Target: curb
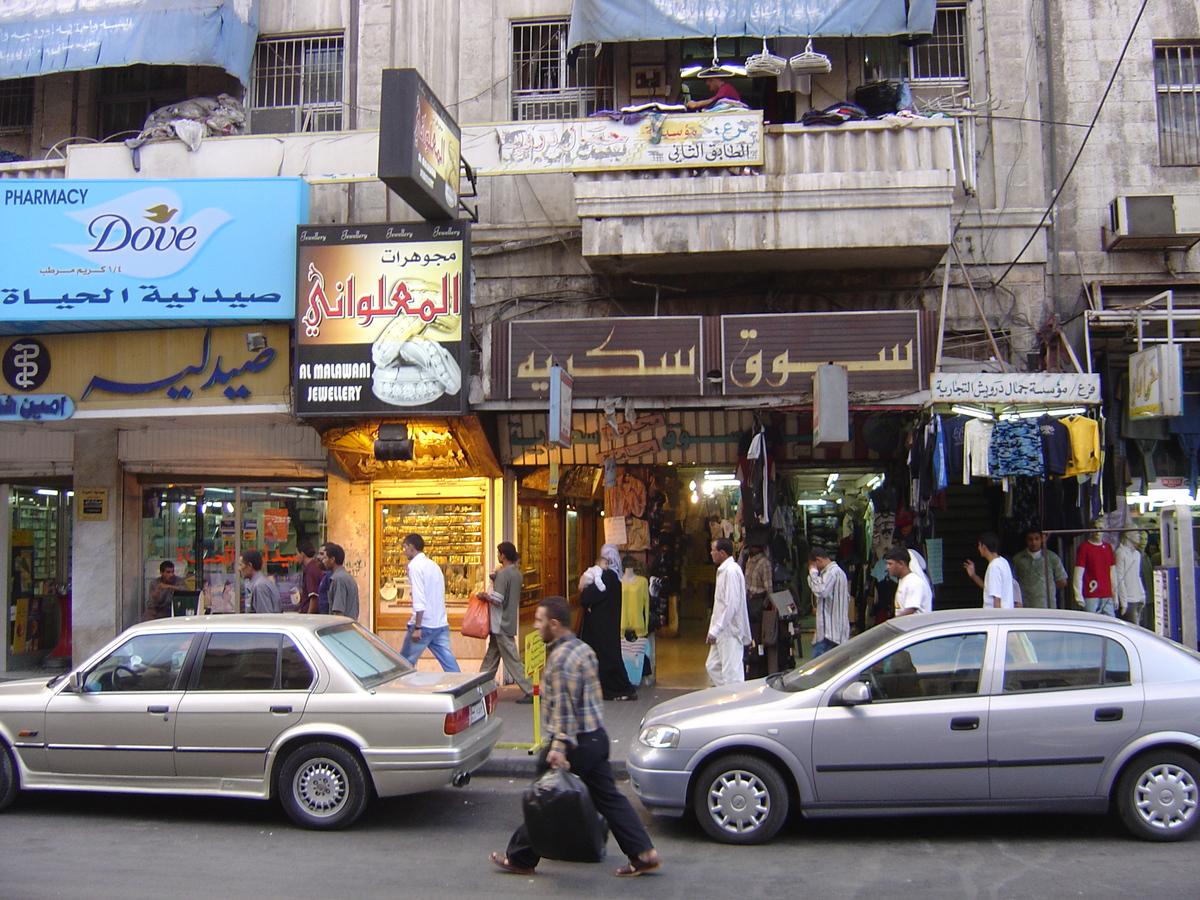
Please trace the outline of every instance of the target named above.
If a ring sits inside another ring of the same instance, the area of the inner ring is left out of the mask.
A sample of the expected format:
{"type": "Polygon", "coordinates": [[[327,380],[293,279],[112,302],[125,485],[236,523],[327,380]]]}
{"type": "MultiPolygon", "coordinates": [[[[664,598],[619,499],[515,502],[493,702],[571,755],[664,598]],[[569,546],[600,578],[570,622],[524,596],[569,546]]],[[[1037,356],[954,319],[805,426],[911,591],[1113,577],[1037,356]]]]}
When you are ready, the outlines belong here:
{"type": "MultiPolygon", "coordinates": [[[[497,751],[477,769],[472,774],[479,777],[519,777],[532,779],[537,775],[536,756],[522,751],[497,751]]],[[[615,777],[619,779],[627,777],[628,773],[625,759],[616,758],[609,761],[615,777]]]]}

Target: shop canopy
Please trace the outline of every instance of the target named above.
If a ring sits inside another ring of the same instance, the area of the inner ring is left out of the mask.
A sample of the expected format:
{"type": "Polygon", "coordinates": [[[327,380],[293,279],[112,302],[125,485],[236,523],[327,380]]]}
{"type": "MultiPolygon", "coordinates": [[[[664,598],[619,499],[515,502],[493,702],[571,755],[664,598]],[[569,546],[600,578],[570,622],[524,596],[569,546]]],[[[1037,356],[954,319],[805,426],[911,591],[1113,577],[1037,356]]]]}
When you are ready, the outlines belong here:
{"type": "Polygon", "coordinates": [[[930,34],[934,24],[936,0],[574,0],[569,35],[569,46],[592,43],[711,37],[852,37],[930,34]]]}
{"type": "Polygon", "coordinates": [[[3,0],[0,4],[0,80],[103,67],[119,67],[134,64],[219,66],[246,84],[258,31],[258,0],[3,0]]]}

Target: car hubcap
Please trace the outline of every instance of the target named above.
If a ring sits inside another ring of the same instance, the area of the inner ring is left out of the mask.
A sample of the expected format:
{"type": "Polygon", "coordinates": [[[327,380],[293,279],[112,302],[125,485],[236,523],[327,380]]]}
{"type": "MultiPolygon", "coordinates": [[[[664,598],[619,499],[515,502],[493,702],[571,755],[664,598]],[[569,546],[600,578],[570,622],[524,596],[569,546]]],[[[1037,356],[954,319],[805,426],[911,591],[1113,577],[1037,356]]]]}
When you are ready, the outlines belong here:
{"type": "Polygon", "coordinates": [[[296,773],[293,780],[293,794],[300,806],[308,813],[315,816],[326,817],[336,813],[345,802],[348,788],[346,775],[342,769],[329,759],[320,758],[307,761],[296,773]]]}
{"type": "Polygon", "coordinates": [[[752,773],[741,770],[734,770],[721,775],[711,785],[709,791],[709,813],[720,828],[731,833],[740,834],[753,831],[761,826],[770,811],[771,799],[765,784],[752,773]]]}
{"type": "Polygon", "coordinates": [[[1174,829],[1188,822],[1195,815],[1200,798],[1197,783],[1186,769],[1171,764],[1162,764],[1146,770],[1139,779],[1135,789],[1135,804],[1139,814],[1145,823],[1157,829],[1174,829]]]}

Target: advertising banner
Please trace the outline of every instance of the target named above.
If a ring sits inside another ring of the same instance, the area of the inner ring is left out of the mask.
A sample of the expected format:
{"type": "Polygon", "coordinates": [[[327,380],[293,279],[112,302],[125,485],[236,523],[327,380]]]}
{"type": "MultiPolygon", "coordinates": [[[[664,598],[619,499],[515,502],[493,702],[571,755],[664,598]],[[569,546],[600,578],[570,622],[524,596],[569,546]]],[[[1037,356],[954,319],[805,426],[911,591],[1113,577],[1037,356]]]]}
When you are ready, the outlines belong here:
{"type": "Polygon", "coordinates": [[[298,291],[302,298],[297,311],[295,365],[295,412],[299,416],[326,417],[397,414],[408,411],[465,414],[469,365],[469,224],[459,221],[350,226],[307,226],[298,230],[298,291]]]}
{"type": "Polygon", "coordinates": [[[1100,376],[1096,374],[1070,373],[952,373],[938,372],[930,376],[931,400],[936,403],[948,402],[1061,404],[1068,405],[1101,403],[1100,376]]]}
{"type": "Polygon", "coordinates": [[[131,180],[84,181],[59,179],[10,180],[0,187],[0,240],[5,249],[0,261],[0,333],[78,331],[81,323],[93,323],[96,330],[135,325],[192,325],[244,320],[291,320],[295,314],[295,229],[308,218],[308,187],[302,179],[288,178],[239,179],[131,180]]]}

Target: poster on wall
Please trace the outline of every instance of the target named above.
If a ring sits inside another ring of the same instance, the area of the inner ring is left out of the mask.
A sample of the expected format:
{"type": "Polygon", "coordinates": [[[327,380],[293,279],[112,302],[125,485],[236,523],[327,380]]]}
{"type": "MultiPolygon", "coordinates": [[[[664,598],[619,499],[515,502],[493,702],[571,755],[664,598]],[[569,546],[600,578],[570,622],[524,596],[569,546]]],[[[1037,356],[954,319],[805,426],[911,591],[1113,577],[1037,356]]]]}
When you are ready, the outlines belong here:
{"type": "Polygon", "coordinates": [[[299,416],[326,417],[397,414],[407,412],[466,414],[469,365],[469,225],[465,221],[345,226],[308,226],[298,229],[298,302],[296,333],[295,410],[299,416]]]}

